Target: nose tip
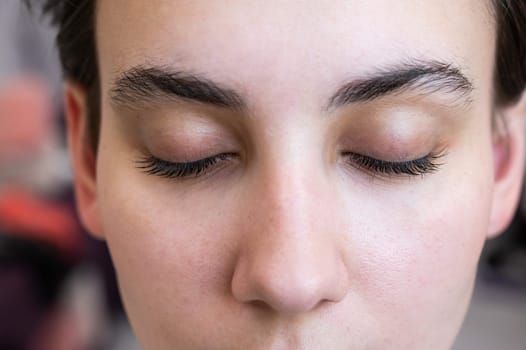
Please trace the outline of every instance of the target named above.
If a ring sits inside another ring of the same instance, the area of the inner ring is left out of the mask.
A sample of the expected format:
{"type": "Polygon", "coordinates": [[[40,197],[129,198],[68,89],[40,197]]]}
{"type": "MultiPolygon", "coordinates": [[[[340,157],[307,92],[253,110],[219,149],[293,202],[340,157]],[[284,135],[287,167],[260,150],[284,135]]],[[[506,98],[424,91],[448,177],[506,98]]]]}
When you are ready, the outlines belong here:
{"type": "Polygon", "coordinates": [[[251,259],[247,257],[240,257],[232,279],[232,293],[239,302],[257,305],[262,305],[280,314],[295,314],[306,313],[314,309],[320,304],[341,301],[347,292],[347,280],[341,261],[320,261],[321,256],[311,257],[312,259],[297,259],[293,262],[289,259],[277,260],[270,256],[263,260],[251,259]]]}

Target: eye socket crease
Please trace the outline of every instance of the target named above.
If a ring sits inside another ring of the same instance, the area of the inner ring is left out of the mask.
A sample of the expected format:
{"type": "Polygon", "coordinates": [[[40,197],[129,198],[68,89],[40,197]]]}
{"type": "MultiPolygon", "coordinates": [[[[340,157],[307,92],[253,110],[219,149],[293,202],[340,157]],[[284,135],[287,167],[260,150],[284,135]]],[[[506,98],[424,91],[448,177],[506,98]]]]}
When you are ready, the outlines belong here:
{"type": "MultiPolygon", "coordinates": [[[[118,76],[109,92],[111,104],[115,108],[139,109],[161,103],[182,101],[238,111],[246,111],[249,105],[242,93],[234,89],[196,74],[174,69],[174,67],[164,66],[138,65],[124,72],[118,76]]],[[[369,102],[406,91],[416,92],[425,95],[439,94],[450,98],[454,105],[460,102],[468,106],[472,101],[472,93],[474,89],[474,83],[455,64],[433,60],[418,60],[414,59],[376,70],[376,72],[359,79],[355,79],[342,85],[329,99],[325,106],[325,111],[329,111],[346,105],[369,102]]]]}

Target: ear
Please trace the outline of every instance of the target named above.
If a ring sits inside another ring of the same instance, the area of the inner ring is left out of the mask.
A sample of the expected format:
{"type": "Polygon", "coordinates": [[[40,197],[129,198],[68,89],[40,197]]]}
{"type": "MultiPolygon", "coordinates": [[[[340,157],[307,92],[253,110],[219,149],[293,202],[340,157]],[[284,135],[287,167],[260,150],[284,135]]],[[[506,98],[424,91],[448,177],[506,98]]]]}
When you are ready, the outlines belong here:
{"type": "Polygon", "coordinates": [[[66,83],[65,88],[65,107],[67,127],[67,135],[74,178],[74,186],[77,208],[80,219],[83,225],[90,233],[99,238],[103,238],[97,206],[96,175],[96,155],[87,138],[87,132],[86,127],[88,115],[87,102],[87,98],[85,89],[72,83],[66,83]]]}
{"type": "Polygon", "coordinates": [[[503,118],[502,122],[505,123],[505,131],[495,138],[493,147],[494,151],[495,167],[495,178],[492,208],[490,218],[489,234],[487,238],[492,238],[500,234],[508,227],[512,220],[517,208],[521,194],[524,171],[525,159],[525,140],[526,96],[524,92],[519,102],[500,111],[498,116],[503,118]]]}

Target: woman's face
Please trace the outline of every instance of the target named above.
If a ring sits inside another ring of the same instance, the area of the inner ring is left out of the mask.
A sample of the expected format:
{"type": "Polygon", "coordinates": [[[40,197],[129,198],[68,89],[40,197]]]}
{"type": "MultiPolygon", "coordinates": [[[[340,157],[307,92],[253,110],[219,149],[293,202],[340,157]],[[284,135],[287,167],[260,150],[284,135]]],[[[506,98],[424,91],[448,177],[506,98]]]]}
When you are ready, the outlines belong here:
{"type": "Polygon", "coordinates": [[[363,349],[449,349],[461,324],[472,292],[478,257],[489,230],[495,181],[492,136],[492,85],[495,43],[495,27],[489,6],[479,0],[439,1],[400,0],[266,1],[233,1],[99,0],[97,12],[97,40],[102,88],[102,124],[92,196],[80,193],[82,218],[90,229],[107,240],[115,264],[122,295],[131,323],[145,349],[262,349],[363,349]],[[201,163],[176,165],[207,159],[201,163]]]}

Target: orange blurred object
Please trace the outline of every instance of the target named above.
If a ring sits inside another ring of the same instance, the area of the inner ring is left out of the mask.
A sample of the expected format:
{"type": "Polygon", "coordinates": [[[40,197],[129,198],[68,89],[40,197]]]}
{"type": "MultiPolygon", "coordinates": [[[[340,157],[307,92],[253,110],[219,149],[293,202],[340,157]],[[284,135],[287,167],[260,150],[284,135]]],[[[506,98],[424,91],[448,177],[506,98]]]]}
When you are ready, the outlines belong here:
{"type": "Polygon", "coordinates": [[[11,233],[15,232],[21,238],[25,238],[29,240],[45,242],[55,247],[66,257],[73,257],[77,256],[81,253],[82,241],[79,225],[75,219],[71,209],[67,205],[50,203],[22,190],[8,190],[0,193],[0,227],[11,233]]]}

